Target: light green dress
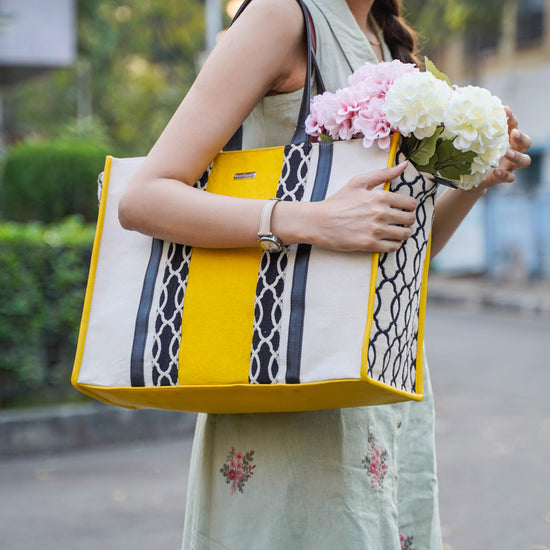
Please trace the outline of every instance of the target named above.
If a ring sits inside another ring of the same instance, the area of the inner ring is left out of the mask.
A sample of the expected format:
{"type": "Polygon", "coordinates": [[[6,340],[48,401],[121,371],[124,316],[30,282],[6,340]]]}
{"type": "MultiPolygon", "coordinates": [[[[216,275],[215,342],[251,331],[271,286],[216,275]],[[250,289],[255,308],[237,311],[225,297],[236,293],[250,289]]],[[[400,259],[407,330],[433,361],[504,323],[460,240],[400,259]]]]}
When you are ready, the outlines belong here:
{"type": "MultiPolygon", "coordinates": [[[[183,550],[326,550],[335,548],[349,550],[442,550],[438,509],[434,446],[434,416],[430,382],[425,364],[425,399],[420,403],[415,403],[285,414],[198,415],[190,472],[183,546],[183,550]]],[[[366,61],[376,62],[376,58],[344,0],[306,0],[311,11],[317,33],[317,55],[326,87],[330,90],[345,86],[349,75],[366,61]]],[[[291,141],[301,97],[299,92],[264,98],[244,123],[243,148],[281,145],[291,141]]],[[[384,58],[389,59],[389,51],[384,44],[384,58]]]]}

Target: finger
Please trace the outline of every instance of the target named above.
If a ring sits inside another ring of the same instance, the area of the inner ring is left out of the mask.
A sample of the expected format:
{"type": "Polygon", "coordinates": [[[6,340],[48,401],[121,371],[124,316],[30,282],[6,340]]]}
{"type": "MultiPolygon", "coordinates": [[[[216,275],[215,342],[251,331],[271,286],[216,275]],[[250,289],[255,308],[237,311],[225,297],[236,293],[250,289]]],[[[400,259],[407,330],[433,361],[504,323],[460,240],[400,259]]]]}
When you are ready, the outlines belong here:
{"type": "Polygon", "coordinates": [[[408,211],[394,209],[392,208],[388,214],[387,219],[388,224],[399,226],[409,227],[413,225],[416,220],[416,216],[414,212],[406,212],[408,211]]]}
{"type": "Polygon", "coordinates": [[[362,198],[370,203],[378,205],[381,209],[381,213],[385,214],[389,211],[393,210],[400,211],[405,211],[410,213],[415,211],[417,206],[417,201],[415,198],[390,191],[378,189],[374,190],[367,190],[370,196],[362,198]]]}
{"type": "Polygon", "coordinates": [[[393,226],[389,225],[386,229],[383,236],[383,240],[387,240],[398,241],[402,242],[408,239],[412,234],[412,229],[409,227],[405,227],[393,226]]]}
{"type": "Polygon", "coordinates": [[[498,167],[507,170],[513,170],[528,167],[531,163],[531,157],[527,154],[512,149],[511,148],[501,160],[498,167]]]}
{"type": "Polygon", "coordinates": [[[357,175],[352,181],[355,186],[364,188],[370,190],[395,178],[402,174],[408,165],[408,161],[405,161],[393,167],[376,170],[368,173],[357,175]]]}
{"type": "Polygon", "coordinates": [[[497,168],[488,175],[487,180],[491,183],[509,183],[514,181],[515,177],[514,173],[508,170],[505,170],[501,168],[497,168]]]}
{"type": "Polygon", "coordinates": [[[385,239],[387,240],[381,240],[376,243],[376,250],[381,253],[389,253],[397,251],[403,245],[403,240],[391,240],[385,239]]]}
{"type": "Polygon", "coordinates": [[[510,131],[511,144],[511,148],[519,152],[523,152],[530,148],[532,142],[531,137],[515,128],[510,131]]]}
{"type": "Polygon", "coordinates": [[[518,127],[518,120],[517,118],[512,111],[509,106],[504,106],[504,109],[506,113],[508,120],[508,133],[512,132],[513,129],[517,129],[518,127]]]}
{"type": "Polygon", "coordinates": [[[408,212],[415,212],[417,205],[417,201],[415,198],[397,193],[391,192],[387,192],[390,196],[388,200],[388,205],[393,209],[402,210],[408,212]]]}

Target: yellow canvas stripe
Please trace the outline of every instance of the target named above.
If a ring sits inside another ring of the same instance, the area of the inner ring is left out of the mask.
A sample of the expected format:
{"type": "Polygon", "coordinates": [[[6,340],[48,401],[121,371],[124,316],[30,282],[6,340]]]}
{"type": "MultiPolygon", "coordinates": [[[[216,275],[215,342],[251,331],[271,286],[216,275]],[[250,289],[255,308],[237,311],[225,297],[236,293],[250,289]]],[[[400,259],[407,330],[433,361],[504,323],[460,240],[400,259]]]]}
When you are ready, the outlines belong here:
{"type": "Polygon", "coordinates": [[[78,378],[82,361],[89,318],[96,272],[105,215],[110,174],[113,156],[107,156],[105,162],[103,178],[101,198],[99,207],[98,216],[91,257],[89,273],[79,333],[74,365],[71,377],[71,383],[76,389],[80,389],[78,385],[78,378]]]}
{"type": "MultiPolygon", "coordinates": [[[[360,376],[362,380],[368,379],[368,350],[373,321],[374,301],[377,280],[379,259],[379,253],[373,253],[370,276],[369,297],[369,301],[367,315],[367,320],[362,347],[362,355],[360,376]]],[[[394,164],[400,137],[400,133],[396,133],[392,134],[390,149],[388,159],[387,168],[391,168],[394,164]]],[[[390,190],[391,181],[387,181],[384,186],[384,190],[390,190]]]]}
{"type": "MultiPolygon", "coordinates": [[[[239,249],[194,249],[191,260],[182,321],[182,338],[179,359],[179,384],[231,384],[248,382],[254,315],[254,303],[257,280],[262,254],[260,249],[255,247],[239,249]],[[249,327],[248,331],[242,327],[249,327]]],[[[275,196],[284,158],[284,146],[268,149],[234,153],[228,152],[217,156],[208,181],[207,192],[256,199],[268,199],[275,196]]]]}

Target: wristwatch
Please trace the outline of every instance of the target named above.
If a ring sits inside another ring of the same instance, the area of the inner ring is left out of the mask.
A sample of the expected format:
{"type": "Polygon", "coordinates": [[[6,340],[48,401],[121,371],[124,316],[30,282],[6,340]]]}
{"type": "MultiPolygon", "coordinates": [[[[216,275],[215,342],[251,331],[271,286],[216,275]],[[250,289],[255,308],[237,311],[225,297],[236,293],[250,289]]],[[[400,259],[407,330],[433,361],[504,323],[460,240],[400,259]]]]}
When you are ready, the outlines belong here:
{"type": "Polygon", "coordinates": [[[263,250],[269,252],[280,252],[283,247],[282,241],[271,232],[271,219],[273,210],[275,206],[281,199],[277,198],[272,198],[266,203],[261,212],[257,245],[263,250]]]}

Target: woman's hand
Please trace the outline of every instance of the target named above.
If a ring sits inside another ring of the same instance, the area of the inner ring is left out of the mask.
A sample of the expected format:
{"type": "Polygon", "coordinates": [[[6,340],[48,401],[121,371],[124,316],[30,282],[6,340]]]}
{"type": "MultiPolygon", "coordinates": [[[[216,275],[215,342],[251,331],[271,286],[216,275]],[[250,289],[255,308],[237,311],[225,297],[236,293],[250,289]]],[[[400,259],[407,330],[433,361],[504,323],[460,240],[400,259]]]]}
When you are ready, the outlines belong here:
{"type": "MultiPolygon", "coordinates": [[[[391,252],[397,250],[412,233],[411,227],[415,221],[415,210],[418,202],[413,198],[375,188],[398,176],[406,169],[407,161],[397,166],[355,176],[346,185],[333,195],[320,202],[308,203],[305,214],[304,221],[309,229],[307,241],[317,246],[331,250],[352,251],[391,252]]],[[[273,226],[277,235],[278,224],[284,225],[284,213],[280,211],[281,218],[275,217],[273,226]]]]}
{"type": "Polygon", "coordinates": [[[531,157],[524,152],[530,147],[532,142],[529,136],[521,132],[518,128],[518,120],[512,112],[509,107],[505,107],[508,117],[508,128],[510,140],[510,148],[499,163],[498,167],[491,171],[480,185],[478,189],[486,189],[497,184],[505,182],[511,182],[515,180],[515,174],[513,173],[516,169],[528,167],[531,162],[531,157]]]}

